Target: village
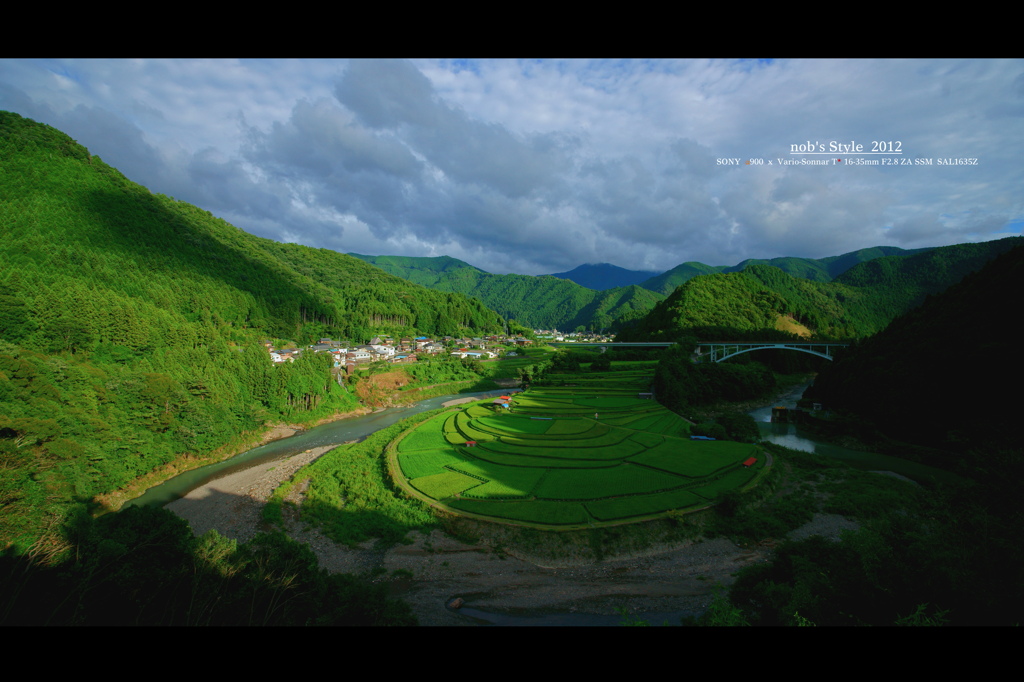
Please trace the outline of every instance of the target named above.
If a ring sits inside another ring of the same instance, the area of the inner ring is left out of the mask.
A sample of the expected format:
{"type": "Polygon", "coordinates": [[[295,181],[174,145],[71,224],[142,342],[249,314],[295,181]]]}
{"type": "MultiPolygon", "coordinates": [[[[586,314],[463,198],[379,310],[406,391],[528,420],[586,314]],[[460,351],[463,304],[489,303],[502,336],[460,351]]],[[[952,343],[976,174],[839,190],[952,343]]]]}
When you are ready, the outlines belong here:
{"type": "Polygon", "coordinates": [[[483,360],[496,358],[507,353],[515,354],[514,348],[529,346],[533,342],[525,337],[492,336],[467,338],[447,336],[436,340],[425,336],[394,338],[387,336],[376,336],[367,344],[345,347],[329,338],[323,338],[306,349],[284,347],[275,349],[271,341],[264,341],[273,363],[294,362],[303,352],[330,353],[334,360],[334,368],[345,368],[347,374],[351,374],[357,367],[380,361],[385,361],[394,364],[403,364],[415,362],[422,356],[434,356],[446,353],[456,357],[483,360]]]}
{"type": "MultiPolygon", "coordinates": [[[[486,360],[502,357],[516,357],[518,349],[529,347],[535,341],[520,335],[491,335],[483,337],[458,337],[446,336],[436,340],[425,336],[395,338],[388,336],[375,336],[366,344],[345,347],[329,338],[321,338],[317,343],[302,349],[292,342],[287,342],[276,348],[273,340],[262,341],[274,363],[294,362],[303,352],[329,353],[333,356],[335,368],[344,368],[349,375],[360,366],[381,361],[397,364],[416,362],[420,356],[434,356],[445,353],[461,359],[486,360]]],[[[563,334],[555,330],[534,330],[535,337],[541,341],[572,342],[611,342],[612,336],[578,332],[563,334]]]]}

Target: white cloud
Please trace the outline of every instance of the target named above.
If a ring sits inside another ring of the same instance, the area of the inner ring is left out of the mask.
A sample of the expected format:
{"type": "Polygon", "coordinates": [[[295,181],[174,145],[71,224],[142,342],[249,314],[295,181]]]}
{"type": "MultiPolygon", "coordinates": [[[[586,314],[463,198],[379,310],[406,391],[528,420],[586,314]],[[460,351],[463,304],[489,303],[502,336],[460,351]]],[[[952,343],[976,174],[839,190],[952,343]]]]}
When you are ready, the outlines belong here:
{"type": "Polygon", "coordinates": [[[667,269],[690,259],[722,266],[750,257],[825,256],[879,244],[913,247],[987,239],[1019,232],[1022,216],[1020,153],[1024,142],[1024,60],[553,60],[0,60],[0,106],[60,128],[139,183],[201,206],[260,236],[370,254],[452,255],[494,272],[542,273],[568,270],[583,262],[608,262],[634,269],[667,269]],[[899,140],[906,158],[978,158],[976,166],[719,167],[717,158],[789,158],[790,144],[899,140]]]}

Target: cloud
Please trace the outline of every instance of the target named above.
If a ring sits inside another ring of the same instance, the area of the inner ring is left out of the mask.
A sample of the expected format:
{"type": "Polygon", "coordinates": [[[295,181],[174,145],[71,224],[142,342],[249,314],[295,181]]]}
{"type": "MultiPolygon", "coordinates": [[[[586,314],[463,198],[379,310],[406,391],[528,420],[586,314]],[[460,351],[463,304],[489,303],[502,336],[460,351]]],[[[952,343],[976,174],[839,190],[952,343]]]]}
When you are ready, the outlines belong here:
{"type": "Polygon", "coordinates": [[[58,127],[139,183],[203,207],[260,236],[370,254],[452,255],[491,271],[536,274],[568,270],[583,262],[608,262],[634,269],[667,269],[690,259],[720,265],[755,257],[826,256],[875,245],[926,246],[993,238],[1019,232],[1022,218],[1020,151],[1024,143],[1024,60],[5,60],[0,62],[0,106],[58,127]],[[905,160],[977,157],[978,165],[782,167],[767,161],[788,157],[793,143],[898,141],[905,160]],[[763,165],[719,166],[721,158],[762,159],[763,165]]]}
{"type": "Polygon", "coordinates": [[[355,114],[361,122],[373,129],[393,131],[453,182],[488,186],[510,197],[522,197],[545,185],[565,163],[560,151],[564,143],[557,135],[516,136],[503,126],[470,118],[466,113],[440,100],[426,77],[409,62],[390,60],[355,60],[344,74],[336,89],[337,100],[355,114]]]}

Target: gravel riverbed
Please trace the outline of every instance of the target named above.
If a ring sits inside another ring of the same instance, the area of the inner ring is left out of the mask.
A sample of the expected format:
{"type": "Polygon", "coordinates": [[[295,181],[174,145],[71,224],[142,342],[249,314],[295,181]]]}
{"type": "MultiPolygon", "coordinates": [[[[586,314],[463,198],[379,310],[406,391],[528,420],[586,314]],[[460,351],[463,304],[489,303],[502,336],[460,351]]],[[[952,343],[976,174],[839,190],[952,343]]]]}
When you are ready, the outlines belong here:
{"type": "MultiPolygon", "coordinates": [[[[296,520],[288,520],[287,529],[292,538],[310,545],[325,570],[377,576],[391,585],[392,591],[410,604],[421,625],[455,626],[507,621],[491,614],[522,617],[518,622],[532,622],[526,617],[553,613],[613,616],[622,610],[642,618],[646,614],[698,615],[711,603],[716,585],[730,585],[739,568],[769,559],[774,543],[743,548],[724,538],[652,547],[631,554],[587,560],[543,558],[484,542],[466,544],[437,530],[428,535],[412,534],[413,543],[378,550],[371,541],[357,550],[341,546],[296,520]],[[455,597],[463,600],[462,610],[448,606],[455,597]]],[[[301,468],[334,446],[314,448],[289,458],[266,463],[212,481],[166,507],[186,520],[197,535],[211,529],[243,543],[265,528],[260,511],[274,489],[301,468]]],[[[819,514],[808,524],[790,534],[796,539],[815,534],[837,539],[841,531],[857,525],[841,516],[819,514]]]]}

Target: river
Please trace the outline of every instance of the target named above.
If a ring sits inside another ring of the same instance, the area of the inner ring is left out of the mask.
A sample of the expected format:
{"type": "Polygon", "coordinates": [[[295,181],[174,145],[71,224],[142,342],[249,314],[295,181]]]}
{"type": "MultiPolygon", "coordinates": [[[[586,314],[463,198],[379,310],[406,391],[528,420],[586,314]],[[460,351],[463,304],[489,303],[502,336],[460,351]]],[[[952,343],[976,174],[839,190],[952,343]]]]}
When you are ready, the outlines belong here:
{"type": "MultiPolygon", "coordinates": [[[[286,458],[313,448],[359,440],[404,418],[441,407],[443,403],[454,399],[500,395],[514,388],[443,396],[426,399],[410,406],[394,407],[362,416],[342,419],[317,426],[292,436],[268,443],[221,462],[186,472],[155,486],[125,505],[162,506],[182,497],[192,490],[214,479],[269,461],[286,458]]],[[[796,386],[769,405],[747,412],[756,420],[763,439],[790,448],[843,460],[852,466],[866,470],[891,471],[918,481],[936,474],[937,469],[889,456],[853,450],[815,441],[794,424],[771,422],[772,405],[794,407],[811,382],[796,386]]]]}
{"type": "MultiPolygon", "coordinates": [[[[516,559],[470,550],[454,540],[436,538],[438,546],[424,550],[422,537],[412,551],[403,546],[373,560],[393,571],[400,569],[416,574],[415,589],[405,595],[423,623],[460,624],[468,621],[502,625],[615,625],[623,622],[623,616],[589,614],[589,608],[566,607],[570,594],[585,603],[622,603],[640,607],[632,615],[653,624],[678,622],[682,615],[698,615],[711,599],[710,585],[728,580],[725,576],[747,564],[762,560],[762,550],[739,549],[723,538],[642,558],[623,558],[594,565],[548,570],[516,559]],[[469,603],[457,614],[443,606],[450,597],[459,594],[466,596],[469,603]],[[452,543],[453,549],[444,551],[445,542],[452,543]],[[669,606],[670,610],[662,610],[654,604],[669,606]]],[[[310,449],[357,440],[407,417],[436,408],[453,399],[500,395],[504,390],[434,397],[411,406],[391,408],[364,416],[338,420],[259,447],[222,462],[183,474],[147,491],[132,504],[163,505],[173,501],[209,481],[263,462],[286,458],[310,449]]],[[[857,452],[815,442],[790,424],[770,424],[771,405],[748,412],[757,420],[764,438],[779,445],[839,458],[864,469],[896,472],[911,478],[920,475],[909,462],[871,453],[857,452]]],[[[797,386],[771,404],[794,407],[808,384],[797,386]]]]}
{"type": "Polygon", "coordinates": [[[918,482],[927,481],[932,479],[950,481],[956,478],[953,474],[936,468],[895,457],[874,453],[854,450],[814,440],[796,424],[771,422],[772,406],[796,407],[805,390],[813,382],[809,382],[794,387],[787,393],[779,397],[770,405],[747,412],[756,420],[763,440],[789,448],[841,460],[853,467],[868,471],[891,472],[918,482]]]}
{"type": "Polygon", "coordinates": [[[317,426],[283,439],[277,440],[239,454],[224,461],[188,471],[149,489],[142,495],[128,502],[123,506],[162,506],[181,498],[193,490],[210,481],[265,462],[286,458],[316,447],[336,445],[359,440],[412,415],[442,407],[443,403],[454,399],[496,396],[521,389],[498,389],[488,391],[441,396],[427,399],[409,406],[388,408],[362,416],[342,419],[317,426]]]}

